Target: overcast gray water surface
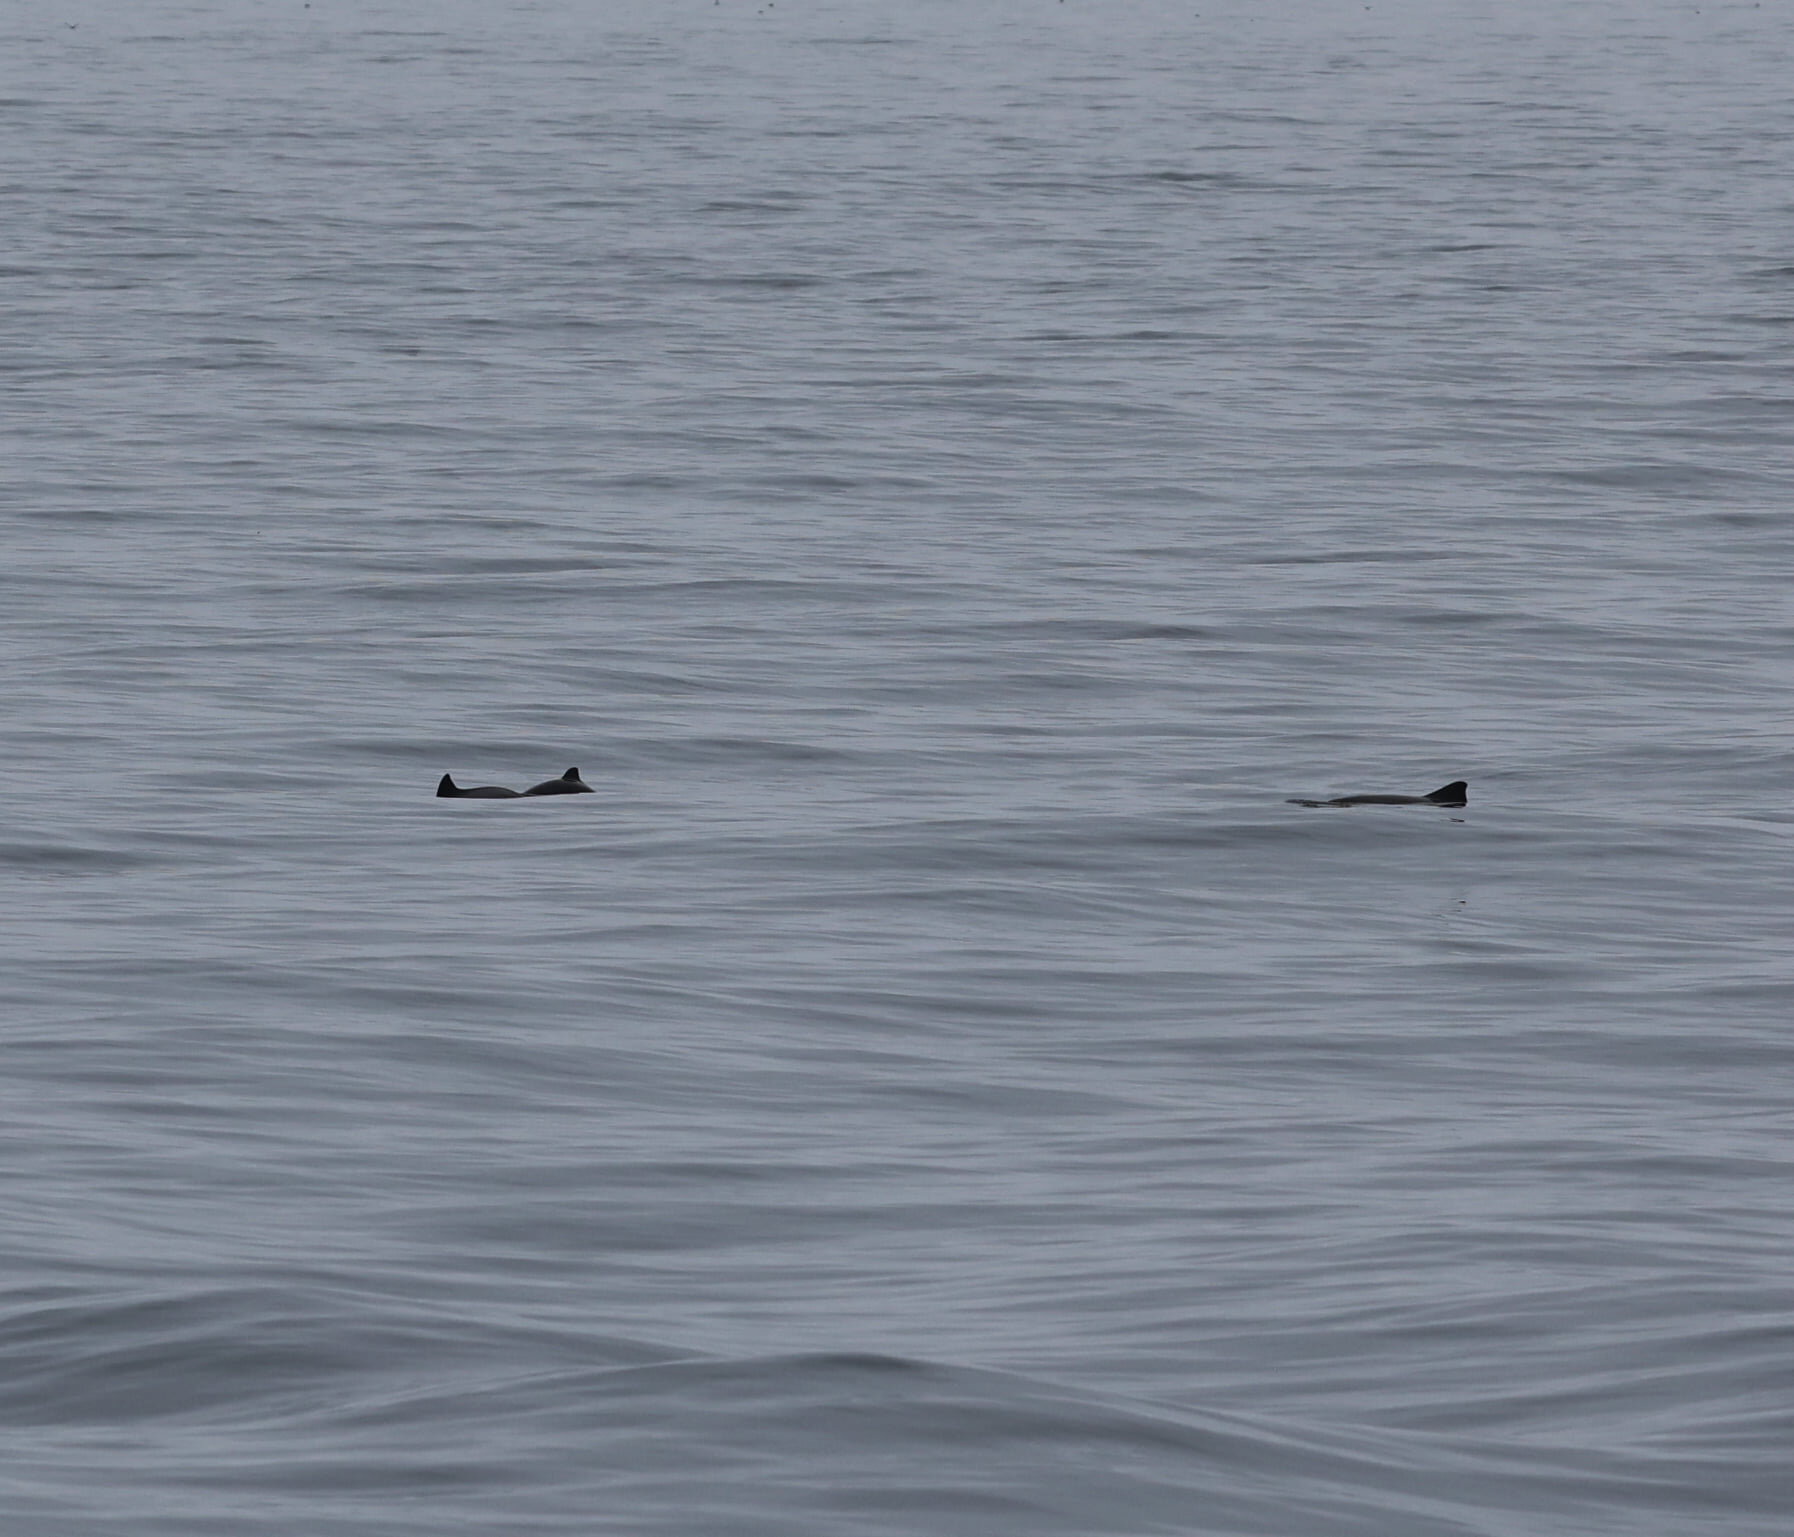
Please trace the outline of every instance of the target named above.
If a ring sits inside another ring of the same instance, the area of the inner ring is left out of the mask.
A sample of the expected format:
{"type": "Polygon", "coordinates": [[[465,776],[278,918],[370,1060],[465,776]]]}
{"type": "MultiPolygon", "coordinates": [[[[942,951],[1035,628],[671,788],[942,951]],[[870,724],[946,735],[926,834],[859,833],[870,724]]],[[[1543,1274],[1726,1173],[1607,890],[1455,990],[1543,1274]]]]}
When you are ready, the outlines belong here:
{"type": "Polygon", "coordinates": [[[8,1537],[641,1533],[782,1537],[1187,1533],[1306,1537],[1771,1537],[1794,1510],[1793,1074],[1794,26],[1786,4],[851,3],[72,2],[0,11],[0,590],[6,795],[0,815],[0,1516],[8,1537]],[[596,794],[512,802],[436,800],[437,777],[522,787],[573,764],[596,794]],[[1287,798],[1427,789],[1464,777],[1470,805],[1308,810],[1287,798]]]}

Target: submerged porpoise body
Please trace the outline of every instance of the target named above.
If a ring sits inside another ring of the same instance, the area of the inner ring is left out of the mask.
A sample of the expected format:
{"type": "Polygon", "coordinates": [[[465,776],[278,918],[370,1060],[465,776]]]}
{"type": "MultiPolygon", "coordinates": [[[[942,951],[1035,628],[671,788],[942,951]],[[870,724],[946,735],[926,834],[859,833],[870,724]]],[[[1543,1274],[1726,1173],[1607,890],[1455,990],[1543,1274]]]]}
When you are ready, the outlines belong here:
{"type": "Polygon", "coordinates": [[[1355,795],[1326,800],[1306,799],[1291,799],[1289,803],[1309,807],[1348,807],[1362,805],[1396,805],[1427,804],[1449,807],[1464,807],[1467,803],[1467,781],[1455,781],[1423,796],[1376,794],[1355,795]]]}

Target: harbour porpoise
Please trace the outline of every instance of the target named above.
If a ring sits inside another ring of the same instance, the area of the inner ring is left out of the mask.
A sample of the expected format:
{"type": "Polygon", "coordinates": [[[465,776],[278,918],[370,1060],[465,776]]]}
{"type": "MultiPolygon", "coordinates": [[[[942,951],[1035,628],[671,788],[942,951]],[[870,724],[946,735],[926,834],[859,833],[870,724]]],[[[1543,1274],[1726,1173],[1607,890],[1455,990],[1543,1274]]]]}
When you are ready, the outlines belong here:
{"type": "Polygon", "coordinates": [[[456,786],[450,775],[445,773],[439,782],[436,793],[438,798],[520,798],[520,792],[499,786],[463,787],[456,786]]]}
{"type": "Polygon", "coordinates": [[[1428,804],[1447,807],[1464,807],[1467,803],[1467,782],[1459,780],[1453,782],[1423,796],[1380,794],[1360,794],[1325,800],[1305,799],[1291,799],[1289,803],[1309,807],[1348,807],[1360,805],[1395,805],[1428,804]]]}
{"type": "Polygon", "coordinates": [[[577,767],[571,767],[560,777],[539,783],[522,793],[528,796],[538,796],[580,793],[593,793],[592,788],[580,779],[577,767]]]}
{"type": "Polygon", "coordinates": [[[539,783],[522,792],[499,786],[458,787],[449,774],[444,774],[437,787],[436,797],[501,799],[582,793],[593,793],[592,788],[580,779],[578,769],[574,767],[567,770],[562,776],[539,783]]]}

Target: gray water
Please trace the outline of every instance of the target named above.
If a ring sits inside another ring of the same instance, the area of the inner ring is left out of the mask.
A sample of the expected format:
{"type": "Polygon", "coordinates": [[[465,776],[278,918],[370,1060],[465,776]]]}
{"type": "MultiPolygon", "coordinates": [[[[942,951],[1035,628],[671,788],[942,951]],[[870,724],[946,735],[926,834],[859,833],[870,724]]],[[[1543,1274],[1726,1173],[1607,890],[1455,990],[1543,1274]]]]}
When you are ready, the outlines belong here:
{"type": "Polygon", "coordinates": [[[0,1525],[10,1534],[742,1534],[1267,1534],[1271,1537],[1675,1537],[1786,1533],[1794,1503],[1791,1097],[1794,605],[1794,32],[1786,5],[680,1],[73,3],[9,8],[0,27],[0,607],[7,790],[0,829],[0,1525]],[[435,799],[437,777],[523,787],[573,764],[597,793],[513,803],[435,799]],[[1287,801],[1463,779],[1470,805],[1307,810],[1287,801]]]}

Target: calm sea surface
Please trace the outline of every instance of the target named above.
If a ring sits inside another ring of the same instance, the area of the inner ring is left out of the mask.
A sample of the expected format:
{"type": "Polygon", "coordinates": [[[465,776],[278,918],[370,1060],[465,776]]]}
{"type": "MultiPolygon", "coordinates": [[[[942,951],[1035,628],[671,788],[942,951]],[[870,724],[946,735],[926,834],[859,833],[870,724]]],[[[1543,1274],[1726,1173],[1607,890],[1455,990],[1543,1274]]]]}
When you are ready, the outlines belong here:
{"type": "Polygon", "coordinates": [[[1781,1537],[1794,1511],[1794,30],[1788,5],[796,0],[72,1],[0,10],[0,1297],[0,1528],[11,1537],[431,1537],[606,1533],[679,1537],[1781,1537]],[[437,777],[523,787],[573,765],[597,793],[521,803],[435,799],[437,777]],[[1463,777],[1470,805],[1306,810],[1287,798],[1427,790],[1463,777]]]}

